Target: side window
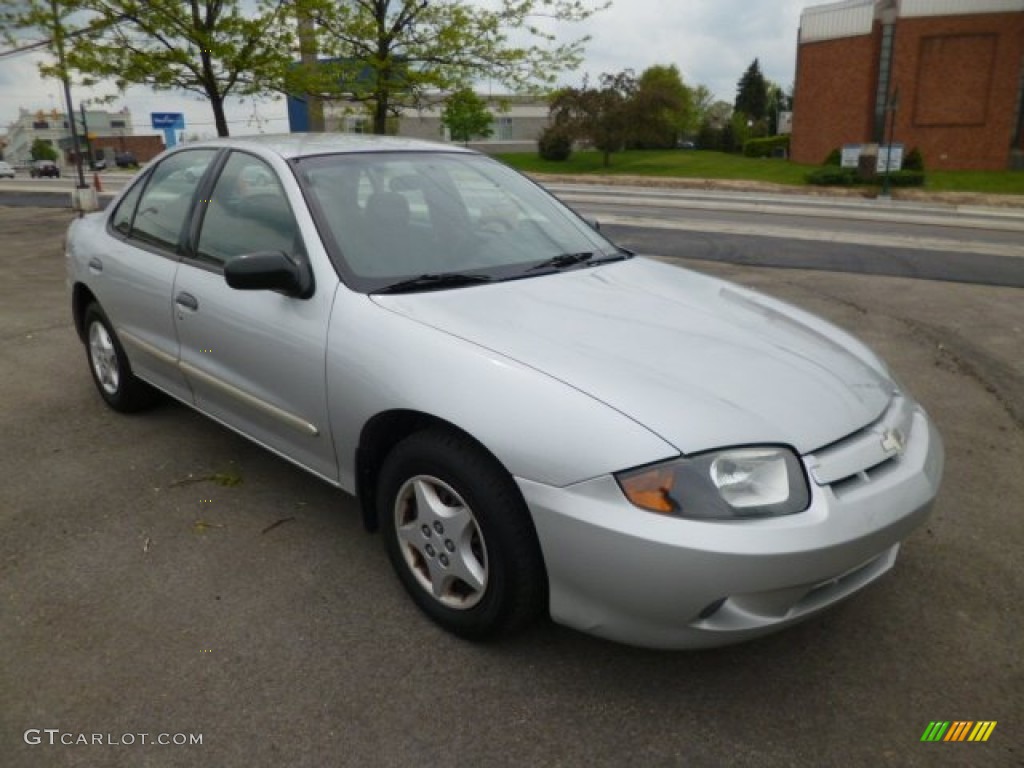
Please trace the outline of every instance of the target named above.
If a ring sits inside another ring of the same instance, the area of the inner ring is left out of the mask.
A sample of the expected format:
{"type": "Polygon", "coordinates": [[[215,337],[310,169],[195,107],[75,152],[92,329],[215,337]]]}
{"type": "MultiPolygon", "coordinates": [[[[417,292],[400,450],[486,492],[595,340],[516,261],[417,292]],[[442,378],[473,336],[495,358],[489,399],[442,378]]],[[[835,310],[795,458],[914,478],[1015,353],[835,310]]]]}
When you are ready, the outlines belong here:
{"type": "Polygon", "coordinates": [[[136,206],[140,195],[145,185],[145,180],[141,179],[136,183],[120,202],[111,219],[111,224],[114,229],[126,236],[130,234],[132,221],[136,210],[136,206]]]}
{"type": "Polygon", "coordinates": [[[199,260],[220,267],[235,256],[261,251],[282,251],[293,256],[297,249],[297,225],[285,193],[274,171],[260,159],[242,152],[233,152],[224,166],[214,188],[202,223],[196,256],[199,260]]]}
{"type": "Polygon", "coordinates": [[[156,245],[173,249],[177,247],[183,226],[193,202],[195,192],[208,166],[215,154],[215,150],[189,150],[172,155],[160,163],[154,170],[140,200],[131,231],[132,236],[156,245]]]}

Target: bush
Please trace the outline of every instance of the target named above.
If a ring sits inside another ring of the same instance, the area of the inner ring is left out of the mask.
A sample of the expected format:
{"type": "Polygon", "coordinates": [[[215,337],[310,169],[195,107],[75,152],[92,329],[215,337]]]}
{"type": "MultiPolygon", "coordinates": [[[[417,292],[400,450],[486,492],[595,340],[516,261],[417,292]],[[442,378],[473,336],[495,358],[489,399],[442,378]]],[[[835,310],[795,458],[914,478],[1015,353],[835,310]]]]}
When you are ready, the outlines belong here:
{"type": "Polygon", "coordinates": [[[573,138],[569,130],[561,126],[553,125],[545,128],[538,139],[538,151],[541,158],[547,161],[562,162],[568,160],[572,151],[573,138]]]}
{"type": "Polygon", "coordinates": [[[30,149],[30,156],[33,161],[38,160],[48,160],[56,162],[59,156],[57,150],[45,140],[37,137],[33,142],[30,149]]]}
{"type": "Polygon", "coordinates": [[[851,168],[843,168],[831,166],[827,166],[807,173],[806,179],[809,184],[824,186],[849,186],[859,182],[856,170],[851,168]]]}
{"type": "Polygon", "coordinates": [[[835,148],[827,156],[823,164],[826,166],[831,166],[840,167],[842,160],[841,150],[839,148],[835,148]]]}
{"type": "Polygon", "coordinates": [[[696,142],[699,148],[709,150],[721,150],[722,146],[722,131],[714,126],[709,121],[705,120],[702,124],[698,133],[696,142]]]}
{"type": "MultiPolygon", "coordinates": [[[[890,172],[889,177],[890,186],[899,187],[917,187],[924,186],[925,180],[925,175],[922,171],[914,170],[907,170],[905,167],[904,170],[890,172]]],[[[884,177],[880,175],[875,183],[882,183],[884,177]]]]}
{"type": "Polygon", "coordinates": [[[903,170],[910,171],[924,172],[925,169],[924,164],[923,157],[919,149],[915,147],[907,154],[903,161],[903,170]]]}
{"type": "MultiPolygon", "coordinates": [[[[881,174],[869,179],[861,176],[856,169],[826,166],[807,173],[806,179],[809,184],[823,186],[851,186],[857,184],[866,184],[883,185],[885,175],[881,174]]],[[[925,181],[925,174],[919,171],[903,170],[889,173],[889,186],[900,187],[924,186],[925,181]]]]}
{"type": "Polygon", "coordinates": [[[788,155],[790,143],[790,139],[789,135],[783,135],[774,137],[749,139],[743,143],[743,154],[747,157],[761,157],[766,158],[777,156],[777,150],[782,149],[788,155]]]}

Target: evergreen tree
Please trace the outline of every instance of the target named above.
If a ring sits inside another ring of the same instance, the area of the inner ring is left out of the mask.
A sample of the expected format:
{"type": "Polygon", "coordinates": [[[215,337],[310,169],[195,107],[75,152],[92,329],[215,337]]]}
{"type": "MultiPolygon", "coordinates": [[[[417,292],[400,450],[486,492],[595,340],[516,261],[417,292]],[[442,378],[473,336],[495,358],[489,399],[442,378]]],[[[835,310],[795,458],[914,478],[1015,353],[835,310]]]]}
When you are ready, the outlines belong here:
{"type": "Polygon", "coordinates": [[[756,57],[738,82],[736,99],[734,104],[736,112],[742,112],[755,122],[762,120],[767,116],[768,108],[768,87],[767,82],[760,69],[759,61],[756,57]]]}

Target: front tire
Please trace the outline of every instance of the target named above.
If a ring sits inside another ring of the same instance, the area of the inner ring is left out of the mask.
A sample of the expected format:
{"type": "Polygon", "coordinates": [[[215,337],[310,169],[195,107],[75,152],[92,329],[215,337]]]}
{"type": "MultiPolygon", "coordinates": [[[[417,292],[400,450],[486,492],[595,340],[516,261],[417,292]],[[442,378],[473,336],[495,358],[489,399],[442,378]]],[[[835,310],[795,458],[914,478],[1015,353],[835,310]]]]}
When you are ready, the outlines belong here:
{"type": "Polygon", "coordinates": [[[157,393],[147,384],[134,376],[125,352],[108,319],[98,304],[92,303],[86,309],[83,320],[86,350],[90,371],[100,395],[109,406],[117,411],[126,413],[139,411],[153,406],[157,400],[157,393]]]}
{"type": "Polygon", "coordinates": [[[441,429],[415,433],[397,445],[387,458],[381,470],[378,487],[378,513],[389,557],[401,582],[419,608],[444,629],[467,639],[480,640],[520,630],[535,620],[546,606],[547,582],[539,545],[528,511],[511,477],[494,459],[469,439],[441,429]]]}

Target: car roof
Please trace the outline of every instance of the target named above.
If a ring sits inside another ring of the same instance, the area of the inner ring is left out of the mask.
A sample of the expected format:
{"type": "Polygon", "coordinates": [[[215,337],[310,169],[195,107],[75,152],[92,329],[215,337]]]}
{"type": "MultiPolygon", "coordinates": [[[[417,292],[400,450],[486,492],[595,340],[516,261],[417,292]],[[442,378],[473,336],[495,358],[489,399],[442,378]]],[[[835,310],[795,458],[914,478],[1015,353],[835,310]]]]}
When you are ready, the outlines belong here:
{"type": "Polygon", "coordinates": [[[422,140],[387,136],[333,133],[292,133],[275,135],[267,134],[221,138],[187,144],[191,147],[218,147],[225,146],[269,150],[286,159],[326,154],[368,152],[396,151],[477,153],[456,145],[422,140]]]}

